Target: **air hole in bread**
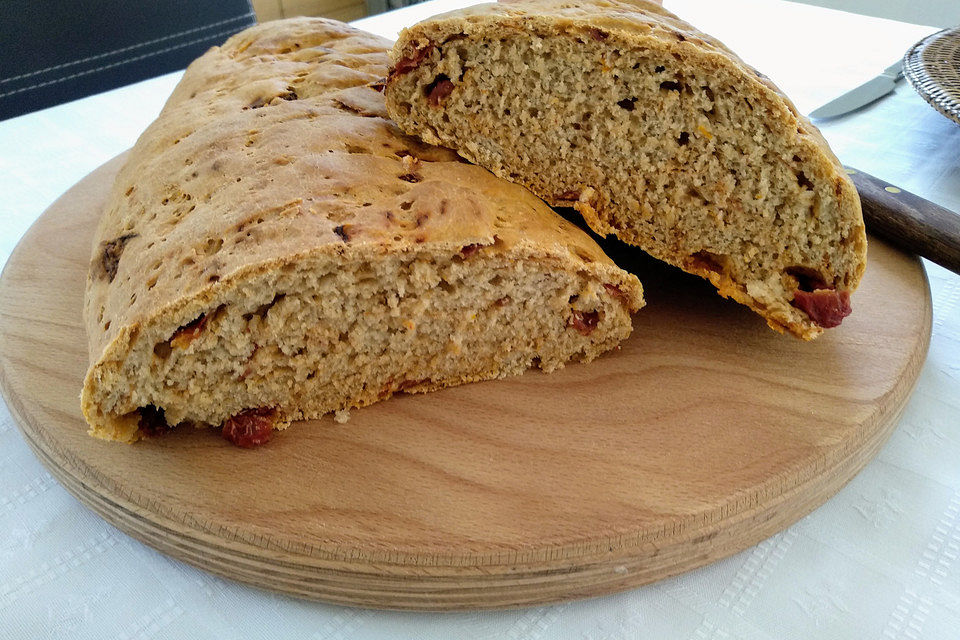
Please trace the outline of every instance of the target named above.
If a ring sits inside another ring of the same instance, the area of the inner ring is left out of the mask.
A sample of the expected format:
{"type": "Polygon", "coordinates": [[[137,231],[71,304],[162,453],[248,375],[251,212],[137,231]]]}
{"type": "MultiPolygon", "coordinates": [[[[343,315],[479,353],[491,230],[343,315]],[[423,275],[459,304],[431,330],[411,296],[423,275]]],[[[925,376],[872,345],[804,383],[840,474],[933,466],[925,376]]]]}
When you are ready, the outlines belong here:
{"type": "Polygon", "coordinates": [[[101,245],[100,267],[108,282],[112,282],[116,275],[121,257],[127,242],[138,235],[130,232],[116,238],[101,245]]]}
{"type": "Polygon", "coordinates": [[[704,270],[719,274],[723,273],[723,264],[727,257],[707,250],[701,250],[687,257],[687,262],[688,268],[695,270],[704,270]]]}
{"type": "Polygon", "coordinates": [[[139,427],[142,433],[148,437],[155,437],[160,436],[173,428],[167,423],[164,410],[161,408],[159,409],[153,405],[147,405],[136,410],[136,412],[139,416],[139,427]]]}
{"type": "Polygon", "coordinates": [[[277,293],[270,302],[261,305],[255,310],[243,316],[248,321],[254,317],[261,319],[265,319],[270,310],[278,303],[286,297],[286,293],[277,293]]]}
{"type": "Polygon", "coordinates": [[[689,186],[687,190],[689,196],[693,199],[700,202],[703,205],[709,205],[710,201],[704,196],[700,189],[694,186],[689,186]]]}
{"type": "Polygon", "coordinates": [[[820,271],[815,268],[797,265],[785,268],[784,272],[791,277],[796,280],[796,288],[805,292],[812,292],[819,289],[827,289],[832,288],[826,281],[820,271]]]}

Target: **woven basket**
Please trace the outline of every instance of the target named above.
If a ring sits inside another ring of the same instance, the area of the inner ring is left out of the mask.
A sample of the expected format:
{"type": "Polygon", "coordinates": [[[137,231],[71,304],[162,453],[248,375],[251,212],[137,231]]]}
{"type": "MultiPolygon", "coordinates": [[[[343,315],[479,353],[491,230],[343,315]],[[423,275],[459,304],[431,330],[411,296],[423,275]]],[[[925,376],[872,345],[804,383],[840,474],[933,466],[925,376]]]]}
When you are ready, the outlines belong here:
{"type": "Polygon", "coordinates": [[[912,46],[905,55],[903,61],[903,69],[906,79],[923,98],[943,115],[960,124],[960,27],[932,34],[912,46]]]}

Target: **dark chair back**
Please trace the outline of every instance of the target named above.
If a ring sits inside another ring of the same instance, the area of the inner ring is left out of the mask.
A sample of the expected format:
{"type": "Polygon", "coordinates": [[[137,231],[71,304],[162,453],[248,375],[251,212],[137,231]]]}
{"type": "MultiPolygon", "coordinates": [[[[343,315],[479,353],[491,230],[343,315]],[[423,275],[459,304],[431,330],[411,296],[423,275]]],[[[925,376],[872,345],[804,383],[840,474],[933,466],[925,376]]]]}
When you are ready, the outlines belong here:
{"type": "Polygon", "coordinates": [[[0,120],[43,108],[183,68],[209,48],[222,42],[231,35],[255,23],[256,17],[248,0],[196,0],[189,2],[170,0],[144,0],[129,2],[113,0],[27,0],[10,4],[0,19],[0,120]]]}

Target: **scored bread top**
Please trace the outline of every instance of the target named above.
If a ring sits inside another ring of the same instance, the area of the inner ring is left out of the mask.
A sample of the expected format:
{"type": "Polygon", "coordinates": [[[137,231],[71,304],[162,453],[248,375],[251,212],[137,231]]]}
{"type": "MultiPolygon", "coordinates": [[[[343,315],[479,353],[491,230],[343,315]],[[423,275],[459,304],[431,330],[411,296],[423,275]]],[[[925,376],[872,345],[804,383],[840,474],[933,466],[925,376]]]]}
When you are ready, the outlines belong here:
{"type": "MultiPolygon", "coordinates": [[[[572,33],[603,41],[612,33],[628,36],[644,35],[655,36],[674,42],[685,42],[700,48],[705,52],[718,54],[717,64],[726,64],[723,60],[732,62],[749,72],[760,83],[775,93],[793,115],[800,117],[791,100],[768,78],[741,59],[723,43],[686,22],[662,7],[660,3],[647,0],[501,0],[497,2],[480,4],[439,14],[402,30],[392,52],[392,59],[398,60],[424,46],[444,41],[451,36],[468,35],[496,29],[513,29],[535,33],[572,33]]],[[[805,121],[816,135],[821,134],[809,121],[805,121]]]]}
{"type": "MultiPolygon", "coordinates": [[[[141,136],[117,177],[95,237],[84,308],[92,364],[121,360],[143,323],[213,297],[216,291],[249,273],[265,271],[319,252],[335,256],[358,251],[372,255],[425,249],[450,252],[472,244],[491,245],[491,251],[511,252],[527,248],[577,269],[590,270],[622,288],[632,311],[642,306],[641,288],[636,278],[617,268],[588,236],[526,191],[460,159],[453,151],[427,145],[401,132],[386,116],[381,81],[388,71],[388,41],[332,20],[300,18],[261,24],[238,34],[192,63],[157,119],[141,136]]],[[[98,378],[95,366],[88,375],[87,386],[98,378]]]]}

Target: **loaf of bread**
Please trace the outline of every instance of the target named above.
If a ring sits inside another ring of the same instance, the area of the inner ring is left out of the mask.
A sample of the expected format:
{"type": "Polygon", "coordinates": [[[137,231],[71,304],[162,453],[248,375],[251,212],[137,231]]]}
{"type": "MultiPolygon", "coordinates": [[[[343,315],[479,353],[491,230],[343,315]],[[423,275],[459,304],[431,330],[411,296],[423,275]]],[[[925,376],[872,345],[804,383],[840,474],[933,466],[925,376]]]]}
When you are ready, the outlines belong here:
{"type": "Polygon", "coordinates": [[[865,267],[866,241],[858,194],[819,132],[766,77],[752,69],[724,46],[653,3],[637,0],[521,0],[476,6],[434,17],[403,31],[393,50],[394,64],[386,86],[387,111],[402,129],[430,143],[452,147],[467,159],[528,188],[554,206],[574,206],[597,234],[612,234],[660,259],[710,280],[721,293],[753,308],[774,328],[810,340],[851,312],[849,295],[857,286],[865,267]]]}
{"type": "Polygon", "coordinates": [[[82,391],[82,408],[93,436],[129,442],[183,424],[220,426],[228,439],[244,447],[260,444],[291,421],[367,405],[401,391],[417,392],[520,373],[533,365],[550,372],[570,360],[589,360],[620,343],[631,331],[631,314],[644,304],[638,279],[616,267],[587,235],[566,221],[526,190],[467,163],[450,150],[430,146],[403,134],[386,117],[381,91],[389,63],[387,41],[327,19],[295,19],[256,26],[233,37],[192,63],[158,118],[140,138],[118,175],[96,235],[84,302],[91,363],[82,391]]]}

